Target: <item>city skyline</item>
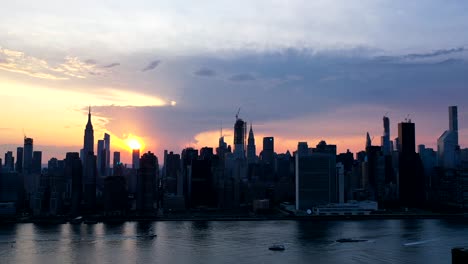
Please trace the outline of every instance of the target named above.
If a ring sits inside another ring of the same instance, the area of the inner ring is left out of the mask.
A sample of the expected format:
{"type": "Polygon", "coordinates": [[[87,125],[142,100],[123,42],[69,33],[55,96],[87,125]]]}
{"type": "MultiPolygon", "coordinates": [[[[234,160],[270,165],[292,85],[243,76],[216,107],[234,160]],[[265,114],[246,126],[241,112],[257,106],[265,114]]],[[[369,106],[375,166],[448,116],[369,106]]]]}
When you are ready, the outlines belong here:
{"type": "Polygon", "coordinates": [[[256,137],[275,136],[275,146],[279,153],[293,149],[299,141],[318,142],[323,139],[338,146],[339,152],[360,150],[367,131],[378,140],[382,133],[381,118],[388,112],[392,132],[397,131],[397,123],[404,120],[408,114],[416,123],[417,143],[436,148],[438,138],[446,129],[446,106],[459,105],[459,136],[461,145],[468,145],[468,106],[466,99],[468,37],[463,33],[468,24],[463,12],[468,5],[462,2],[438,3],[393,1],[388,3],[370,1],[348,2],[333,1],[305,3],[299,1],[277,2],[241,2],[236,6],[221,1],[214,4],[200,3],[195,6],[181,3],[135,2],[97,3],[82,0],[78,5],[46,1],[32,4],[28,1],[15,1],[4,6],[9,11],[0,18],[0,110],[5,114],[0,126],[0,151],[5,152],[21,144],[24,134],[35,139],[36,146],[47,153],[44,159],[81,148],[82,127],[90,104],[93,108],[95,135],[100,137],[106,132],[112,137],[111,148],[124,154],[122,160],[129,162],[131,154],[126,149],[126,141],[135,138],[143,142],[143,147],[161,156],[164,149],[180,152],[184,147],[216,146],[221,122],[226,135],[226,142],[232,145],[232,125],[236,109],[242,108],[240,116],[248,123],[253,122],[256,137]],[[426,20],[430,15],[441,19],[426,20]]]}
{"type": "MultiPolygon", "coordinates": [[[[203,138],[197,143],[193,143],[182,146],[178,149],[173,149],[165,148],[163,144],[159,149],[151,149],[151,145],[142,138],[131,134],[124,140],[117,138],[117,143],[111,143],[111,152],[120,152],[122,156],[122,162],[131,166],[132,162],[132,150],[139,148],[141,153],[148,151],[154,152],[158,156],[163,156],[164,150],[173,151],[179,154],[184,148],[191,147],[198,149],[205,147],[217,147],[219,138],[221,134],[227,144],[234,148],[234,129],[225,124],[220,130],[208,131],[209,132],[198,134],[203,138]]],[[[253,126],[253,130],[257,139],[263,139],[271,136],[275,138],[275,153],[281,153],[292,152],[296,150],[298,142],[307,142],[315,144],[323,140],[329,143],[336,145],[338,153],[343,153],[349,150],[354,153],[365,150],[366,144],[366,134],[370,132],[370,137],[373,145],[381,146],[381,137],[385,133],[380,120],[375,125],[379,127],[380,131],[373,126],[368,128],[360,127],[366,133],[355,139],[358,142],[346,142],[346,140],[339,140],[343,145],[338,144],[334,141],[337,137],[316,136],[307,138],[294,142],[294,139],[286,139],[286,143],[280,141],[285,139],[260,130],[259,132],[257,126],[253,126]]],[[[426,139],[422,140],[418,139],[418,123],[409,116],[408,114],[404,120],[394,121],[389,117],[388,112],[383,116],[390,120],[390,141],[392,142],[398,135],[398,123],[405,122],[409,120],[416,124],[416,146],[420,145],[424,145],[429,148],[437,149],[437,144],[438,136],[433,139],[429,139],[429,144],[422,143],[427,142],[426,139]]],[[[43,152],[43,165],[47,164],[46,161],[52,158],[61,158],[67,152],[79,152],[83,145],[57,147],[52,149],[38,143],[35,148],[43,152]]],[[[0,144],[0,151],[6,152],[15,150],[23,144],[0,144]]],[[[460,133],[460,147],[465,147],[464,140],[464,133],[460,133]]],[[[95,153],[97,153],[99,139],[93,140],[95,153]]],[[[88,119],[92,107],[88,106],[86,114],[88,119]]],[[[258,157],[262,149],[258,147],[255,152],[258,157]]],[[[446,129],[450,124],[450,120],[446,119],[446,129]]],[[[94,135],[100,137],[99,130],[94,135]]],[[[247,134],[245,140],[245,147],[247,147],[247,134]]],[[[107,135],[108,131],[102,133],[102,136],[107,135]]],[[[243,151],[247,154],[247,148],[243,151]]],[[[36,139],[28,134],[30,138],[36,139]]],[[[260,124],[259,129],[263,128],[260,124]]],[[[444,133],[443,129],[440,135],[444,133]]],[[[463,120],[463,117],[458,119],[463,120]]],[[[81,135],[81,141],[83,140],[81,135]]]]}
{"type": "MultiPolygon", "coordinates": [[[[404,120],[392,122],[387,113],[383,117],[384,127],[381,127],[381,131],[374,134],[369,134],[372,129],[361,128],[367,131],[358,141],[361,141],[352,148],[340,146],[333,141],[328,141],[326,136],[322,137],[318,136],[311,140],[301,140],[294,142],[287,140],[288,145],[277,141],[283,138],[267,133],[259,133],[254,126],[254,130],[258,148],[254,149],[256,156],[260,156],[262,149],[258,142],[261,138],[264,140],[272,136],[276,142],[274,150],[277,154],[296,151],[297,147],[300,142],[307,142],[314,144],[324,141],[333,144],[337,146],[337,153],[344,153],[349,150],[354,153],[365,151],[370,139],[373,146],[381,146],[384,134],[386,135],[385,123],[388,122],[390,126],[390,143],[395,144],[394,139],[398,137],[398,131],[399,123],[406,122],[413,122],[416,126],[416,135],[415,148],[419,145],[423,145],[427,148],[432,148],[437,150],[438,138],[433,139],[435,143],[429,144],[422,144],[418,138],[418,124],[407,115],[404,120]]],[[[161,157],[165,150],[181,153],[185,148],[192,147],[196,149],[200,149],[204,147],[217,147],[219,143],[219,138],[222,136],[225,142],[234,149],[234,128],[220,127],[220,131],[212,131],[208,135],[214,137],[202,142],[209,142],[208,145],[199,143],[182,146],[179,150],[164,148],[164,146],[160,149],[150,149],[147,143],[142,139],[133,135],[129,137],[124,141],[117,139],[118,143],[111,146],[110,152],[119,152],[122,158],[121,161],[131,167],[134,160],[132,152],[138,149],[143,155],[146,151],[150,151],[161,157]]],[[[47,165],[46,161],[52,158],[64,158],[67,152],[76,152],[83,151],[82,146],[68,146],[61,149],[66,152],[53,152],[47,149],[42,149],[43,146],[35,144],[35,149],[39,149],[43,154],[43,161],[42,165],[47,165]]],[[[243,152],[245,156],[248,156],[247,147],[247,137],[250,132],[247,132],[247,126],[251,132],[253,126],[251,122],[250,126],[245,122],[244,133],[245,139],[243,152]]],[[[0,145],[0,151],[8,153],[23,145],[8,144],[0,145]]],[[[89,129],[93,130],[93,125],[90,123],[93,118],[90,105],[87,109],[87,121],[85,132],[89,129]]],[[[99,145],[99,134],[94,133],[95,138],[88,139],[93,142],[94,152],[97,156],[99,145]]],[[[452,123],[450,118],[446,119],[446,128],[451,127],[452,123]]],[[[460,135],[460,145],[463,149],[463,135],[460,135]]],[[[111,137],[106,133],[102,133],[103,137],[111,137]]],[[[236,120],[242,120],[241,118],[236,115],[236,120]]],[[[453,107],[457,108],[457,106],[449,106],[449,110],[453,107]]],[[[392,144],[391,149],[395,148],[392,144]]],[[[86,143],[91,145],[91,142],[86,143]]],[[[441,135],[445,134],[444,131],[441,135]]]]}

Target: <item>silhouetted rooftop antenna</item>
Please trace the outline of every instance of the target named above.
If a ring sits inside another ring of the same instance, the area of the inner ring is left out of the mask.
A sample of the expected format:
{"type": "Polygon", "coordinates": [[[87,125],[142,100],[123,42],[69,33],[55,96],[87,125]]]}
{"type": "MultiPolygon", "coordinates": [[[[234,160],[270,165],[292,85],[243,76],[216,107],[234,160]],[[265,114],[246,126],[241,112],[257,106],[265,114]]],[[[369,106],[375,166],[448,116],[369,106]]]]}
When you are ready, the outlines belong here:
{"type": "Polygon", "coordinates": [[[223,137],[223,131],[222,120],[220,123],[220,137],[223,137]]]}
{"type": "Polygon", "coordinates": [[[405,119],[405,122],[410,123],[411,121],[410,117],[409,119],[410,115],[411,114],[408,114],[405,119]]]}
{"type": "Polygon", "coordinates": [[[241,109],[240,106],[237,112],[235,118],[236,116],[236,120],[237,120],[241,109]]]}

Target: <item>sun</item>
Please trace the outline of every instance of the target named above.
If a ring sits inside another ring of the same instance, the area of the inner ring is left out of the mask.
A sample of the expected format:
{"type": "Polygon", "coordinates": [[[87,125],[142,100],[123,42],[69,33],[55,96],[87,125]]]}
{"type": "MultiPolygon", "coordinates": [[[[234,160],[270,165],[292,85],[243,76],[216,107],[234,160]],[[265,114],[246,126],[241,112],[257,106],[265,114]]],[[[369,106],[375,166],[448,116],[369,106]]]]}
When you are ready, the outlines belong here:
{"type": "Polygon", "coordinates": [[[132,150],[137,149],[141,149],[141,143],[136,139],[132,138],[127,140],[127,144],[132,150]]]}

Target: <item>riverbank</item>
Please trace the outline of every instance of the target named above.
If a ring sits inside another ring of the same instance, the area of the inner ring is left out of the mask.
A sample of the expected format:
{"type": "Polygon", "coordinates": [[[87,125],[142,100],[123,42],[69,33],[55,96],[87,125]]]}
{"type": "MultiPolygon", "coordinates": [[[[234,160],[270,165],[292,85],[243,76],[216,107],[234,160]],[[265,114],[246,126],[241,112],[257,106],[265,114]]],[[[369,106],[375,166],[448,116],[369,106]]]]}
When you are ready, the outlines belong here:
{"type": "MultiPolygon", "coordinates": [[[[371,220],[382,219],[380,220],[395,219],[466,219],[468,222],[468,218],[463,214],[437,214],[433,213],[421,214],[381,214],[359,215],[348,215],[344,216],[340,215],[318,216],[291,216],[269,215],[249,215],[240,216],[226,215],[205,215],[201,214],[191,215],[176,215],[159,217],[153,216],[138,216],[116,217],[92,216],[84,216],[82,221],[74,223],[94,224],[99,222],[110,223],[137,222],[164,221],[344,221],[371,220]]],[[[33,217],[11,218],[0,219],[0,224],[28,223],[47,224],[62,224],[70,222],[73,219],[65,217],[33,217]]]]}

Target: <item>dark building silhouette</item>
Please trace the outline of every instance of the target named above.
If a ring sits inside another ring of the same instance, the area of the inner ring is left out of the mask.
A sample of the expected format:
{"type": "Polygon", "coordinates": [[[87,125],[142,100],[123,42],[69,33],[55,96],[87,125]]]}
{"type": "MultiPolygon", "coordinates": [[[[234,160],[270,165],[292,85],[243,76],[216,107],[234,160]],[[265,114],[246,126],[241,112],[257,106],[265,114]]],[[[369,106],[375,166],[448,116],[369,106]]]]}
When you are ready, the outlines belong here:
{"type": "Polygon", "coordinates": [[[444,132],[439,138],[437,143],[438,161],[438,166],[448,169],[453,169],[460,168],[460,149],[458,137],[458,113],[457,106],[449,106],[449,129],[444,132]]]}
{"type": "Polygon", "coordinates": [[[86,158],[86,162],[87,166],[84,172],[83,186],[84,194],[84,202],[87,212],[94,212],[96,205],[96,197],[97,177],[96,160],[96,156],[91,153],[88,153],[85,158],[86,158]]]}
{"type": "Polygon", "coordinates": [[[121,153],[116,151],[113,154],[113,166],[114,168],[119,164],[121,163],[121,153]]]}
{"type": "Polygon", "coordinates": [[[383,123],[384,131],[383,135],[381,139],[381,143],[382,151],[384,155],[390,155],[391,153],[392,147],[391,149],[390,132],[390,121],[388,117],[384,115],[383,119],[383,123]]]}
{"type": "Polygon", "coordinates": [[[18,147],[17,150],[16,160],[16,164],[15,168],[16,172],[21,173],[23,172],[23,149],[22,147],[18,147]]]}
{"type": "Polygon", "coordinates": [[[241,119],[236,117],[236,121],[234,127],[234,149],[233,153],[235,158],[238,159],[244,160],[246,157],[245,149],[246,131],[246,122],[245,122],[241,119]]]}
{"type": "Polygon", "coordinates": [[[273,165],[274,167],[274,137],[264,137],[263,140],[263,149],[261,154],[261,158],[263,163],[273,165]]]}
{"type": "Polygon", "coordinates": [[[106,152],[104,144],[104,140],[98,140],[97,145],[97,168],[98,176],[103,177],[101,176],[106,176],[106,152]]]}
{"type": "Polygon", "coordinates": [[[140,150],[138,149],[133,149],[132,152],[132,169],[138,170],[140,167],[140,150]]]}
{"type": "MultiPolygon", "coordinates": [[[[7,151],[5,154],[5,161],[4,159],[5,165],[4,163],[3,169],[8,172],[14,171],[14,161],[13,152],[11,151],[7,151]]],[[[0,164],[0,170],[1,168],[1,162],[0,164]]]]}
{"type": "Polygon", "coordinates": [[[353,169],[352,168],[354,161],[354,155],[351,151],[350,153],[349,148],[346,153],[341,153],[337,155],[336,161],[337,163],[341,162],[344,166],[344,168],[345,172],[349,172],[353,169]]]}
{"type": "Polygon", "coordinates": [[[247,158],[248,164],[252,164],[257,162],[256,149],[254,133],[252,128],[252,124],[251,123],[250,127],[248,139],[247,150],[247,158]]]}
{"type": "Polygon", "coordinates": [[[104,210],[106,215],[116,216],[125,215],[127,211],[127,195],[126,182],[125,177],[121,176],[110,176],[105,178],[104,183],[104,210]]]}
{"type": "Polygon", "coordinates": [[[64,214],[64,200],[66,199],[65,194],[66,187],[65,170],[65,163],[63,160],[59,160],[55,158],[51,158],[48,163],[47,171],[50,187],[49,209],[49,213],[52,215],[64,214]]]}
{"type": "Polygon", "coordinates": [[[309,154],[309,150],[308,143],[306,142],[299,142],[298,145],[297,154],[301,156],[305,156],[309,154]]]}
{"type": "Polygon", "coordinates": [[[91,108],[89,108],[88,119],[85,129],[84,134],[84,142],[81,157],[83,165],[83,171],[85,172],[90,170],[87,170],[87,158],[88,154],[94,155],[94,133],[93,126],[91,120],[91,108]]]}
{"type": "Polygon", "coordinates": [[[164,170],[163,173],[164,180],[163,178],[166,193],[177,195],[183,195],[183,183],[181,171],[181,160],[179,154],[174,154],[173,152],[167,153],[167,149],[165,152],[164,170]]]}
{"type": "Polygon", "coordinates": [[[157,157],[153,153],[150,152],[143,154],[140,160],[140,167],[137,174],[137,190],[136,194],[137,200],[136,208],[138,213],[141,215],[150,215],[154,214],[155,210],[154,206],[155,198],[156,183],[157,171],[159,170],[157,157]]]}
{"type": "Polygon", "coordinates": [[[30,174],[31,174],[32,167],[33,147],[33,139],[31,138],[26,138],[25,136],[24,140],[23,165],[23,173],[27,175],[30,174]]]}
{"type": "Polygon", "coordinates": [[[42,152],[40,151],[35,151],[33,152],[32,167],[32,173],[36,174],[40,174],[42,170],[42,152]]]}
{"type": "Polygon", "coordinates": [[[363,181],[363,186],[371,195],[370,199],[377,201],[381,203],[384,199],[385,189],[385,158],[381,146],[366,146],[366,155],[367,161],[363,164],[365,164],[365,173],[363,181]]]}
{"type": "Polygon", "coordinates": [[[181,158],[182,165],[183,183],[183,194],[185,198],[185,202],[187,207],[191,206],[190,205],[191,181],[191,167],[193,160],[197,160],[198,158],[198,150],[193,148],[187,148],[182,151],[181,158]]]}
{"type": "Polygon", "coordinates": [[[214,157],[213,148],[208,147],[204,147],[200,149],[200,159],[205,160],[210,160],[214,157]]]}
{"type": "Polygon", "coordinates": [[[106,133],[104,133],[104,140],[105,158],[105,168],[104,175],[109,176],[110,170],[111,169],[110,164],[110,135],[106,133]]]}
{"type": "Polygon", "coordinates": [[[192,160],[192,163],[190,167],[190,176],[191,181],[190,192],[190,206],[193,208],[201,206],[214,207],[217,205],[216,195],[215,195],[213,183],[212,164],[211,160],[192,160]]]}
{"type": "Polygon", "coordinates": [[[140,167],[140,150],[138,149],[133,149],[132,152],[132,168],[131,172],[127,177],[127,181],[129,193],[134,194],[137,192],[137,176],[138,170],[140,167]]]}
{"type": "Polygon", "coordinates": [[[399,191],[400,203],[405,206],[414,207],[421,206],[424,200],[424,180],[422,176],[423,171],[422,164],[419,156],[415,151],[415,124],[410,121],[406,122],[398,123],[398,141],[400,146],[399,157],[399,191]]]}
{"type": "Polygon", "coordinates": [[[21,181],[19,176],[17,172],[9,171],[3,171],[3,173],[0,169],[0,202],[11,202],[15,203],[15,206],[18,206],[19,201],[20,197],[20,191],[22,187],[21,181]]]}
{"type": "Polygon", "coordinates": [[[29,208],[29,201],[31,201],[33,195],[35,190],[35,178],[32,174],[32,170],[33,148],[33,139],[31,138],[26,138],[25,136],[24,140],[23,159],[23,172],[22,176],[25,192],[24,196],[25,200],[25,206],[29,208]]]}
{"type": "Polygon", "coordinates": [[[338,202],[338,195],[336,165],[336,145],[327,145],[325,141],[321,141],[316,148],[309,150],[307,155],[301,155],[296,153],[295,157],[296,187],[296,210],[304,210],[311,209],[315,206],[338,202]]]}
{"type": "Polygon", "coordinates": [[[72,152],[66,153],[65,166],[65,177],[71,179],[71,216],[78,216],[81,212],[81,206],[83,187],[83,183],[82,179],[83,175],[83,169],[81,160],[78,153],[72,152]]]}

